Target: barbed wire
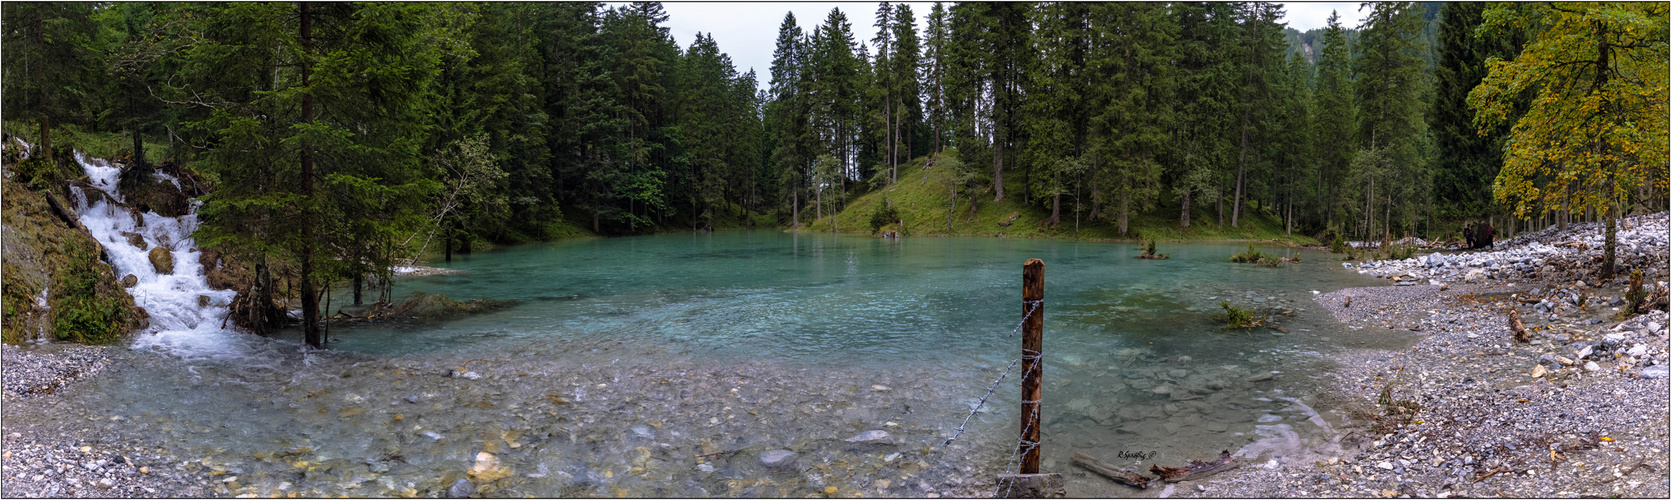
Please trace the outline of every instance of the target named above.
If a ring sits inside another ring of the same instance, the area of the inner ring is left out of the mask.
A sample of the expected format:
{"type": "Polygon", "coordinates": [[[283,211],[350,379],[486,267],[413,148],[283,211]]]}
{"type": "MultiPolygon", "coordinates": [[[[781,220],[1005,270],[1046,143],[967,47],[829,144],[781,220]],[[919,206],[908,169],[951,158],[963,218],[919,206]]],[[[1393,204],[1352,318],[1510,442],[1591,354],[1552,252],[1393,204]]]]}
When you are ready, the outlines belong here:
{"type": "MultiPolygon", "coordinates": [[[[1042,433],[1042,427],[1039,423],[1041,400],[1021,400],[1022,404],[1033,404],[1031,413],[1028,417],[1026,423],[1017,439],[1017,445],[1013,450],[1011,456],[1004,469],[1004,474],[1009,475],[1015,474],[1019,465],[1019,459],[1039,446],[1039,441],[1029,441],[1025,439],[1035,425],[1040,425],[1040,442],[1043,438],[1042,433]]],[[[1014,486],[1015,480],[1001,483],[1002,488],[994,492],[995,497],[1006,498],[1014,486]]],[[[1041,355],[1041,352],[1023,349],[1022,359],[1031,358],[1037,360],[1041,355]]],[[[1021,376],[1024,381],[1028,374],[1040,371],[1041,363],[1034,362],[1031,366],[1028,373],[1021,376]]]]}
{"type": "MultiPolygon", "coordinates": [[[[974,415],[979,412],[1001,382],[1022,358],[1017,358],[1009,363],[1004,372],[992,383],[987,392],[979,401],[963,422],[956,430],[953,436],[949,438],[942,444],[942,448],[947,446],[964,432],[967,424],[974,415]]],[[[1007,337],[1013,337],[1015,333],[1020,331],[1030,317],[1042,303],[1043,299],[1028,301],[1030,307],[1022,319],[1007,337]]]]}

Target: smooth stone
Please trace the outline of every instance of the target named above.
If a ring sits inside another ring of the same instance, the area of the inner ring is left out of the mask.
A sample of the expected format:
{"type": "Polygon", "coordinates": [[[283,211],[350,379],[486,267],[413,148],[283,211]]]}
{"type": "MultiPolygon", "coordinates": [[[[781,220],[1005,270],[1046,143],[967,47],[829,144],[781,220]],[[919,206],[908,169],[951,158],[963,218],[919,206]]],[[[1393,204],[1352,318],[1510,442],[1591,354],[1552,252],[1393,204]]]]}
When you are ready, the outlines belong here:
{"type": "Polygon", "coordinates": [[[1258,382],[1268,380],[1275,378],[1275,374],[1268,372],[1261,373],[1255,374],[1246,378],[1245,381],[1250,382],[1258,382]]]}
{"type": "Polygon", "coordinates": [[[1642,369],[1639,376],[1645,379],[1656,379],[1667,378],[1668,373],[1668,369],[1667,365],[1657,365],[1642,369]]]}
{"type": "Polygon", "coordinates": [[[886,440],[891,437],[886,431],[878,430],[870,430],[846,439],[847,442],[873,442],[886,440]]]}
{"type": "Polygon", "coordinates": [[[647,438],[653,436],[653,430],[649,427],[645,425],[635,425],[630,429],[633,434],[638,437],[647,438]]]}
{"type": "Polygon", "coordinates": [[[467,498],[476,492],[476,487],[469,480],[462,478],[458,478],[446,491],[447,498],[467,498]]]}
{"type": "Polygon", "coordinates": [[[131,288],[137,285],[137,277],[132,274],[128,274],[123,277],[121,281],[121,285],[125,288],[131,288]]]}
{"type": "Polygon", "coordinates": [[[1598,371],[1602,368],[1593,361],[1589,361],[1584,364],[1584,369],[1587,371],[1598,371]]]}
{"type": "Polygon", "coordinates": [[[796,453],[785,450],[769,450],[759,454],[759,459],[762,464],[768,467],[782,467],[792,464],[798,457],[796,453]]]}
{"type": "Polygon", "coordinates": [[[1626,354],[1632,357],[1641,358],[1647,351],[1647,346],[1644,344],[1637,344],[1628,350],[1627,350],[1626,354]]]}
{"type": "Polygon", "coordinates": [[[173,274],[174,262],[172,254],[166,248],[160,247],[154,247],[148,254],[148,259],[153,266],[157,274],[173,274]]]}

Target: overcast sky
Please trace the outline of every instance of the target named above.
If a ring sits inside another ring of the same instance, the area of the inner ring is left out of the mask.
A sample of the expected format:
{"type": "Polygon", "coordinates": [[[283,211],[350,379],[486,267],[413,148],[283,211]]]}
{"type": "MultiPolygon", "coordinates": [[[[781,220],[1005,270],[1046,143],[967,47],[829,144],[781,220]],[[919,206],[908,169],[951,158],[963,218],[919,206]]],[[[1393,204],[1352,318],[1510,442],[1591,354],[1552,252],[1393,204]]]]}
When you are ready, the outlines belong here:
{"type": "MultiPolygon", "coordinates": [[[[667,26],[681,48],[687,48],[693,43],[696,32],[711,33],[722,52],[730,55],[740,74],[754,68],[761,88],[769,86],[771,61],[775,47],[777,30],[787,12],[793,12],[800,27],[809,34],[813,27],[822,24],[832,8],[839,7],[851,23],[855,38],[869,45],[875,35],[874,18],[879,2],[788,2],[663,2],[669,18],[667,26]]],[[[1358,11],[1359,3],[1343,2],[1284,2],[1287,25],[1302,32],[1324,26],[1331,11],[1338,10],[1344,27],[1355,28],[1364,13],[1358,11]]],[[[911,5],[919,31],[924,28],[933,2],[902,2],[911,5]]]]}

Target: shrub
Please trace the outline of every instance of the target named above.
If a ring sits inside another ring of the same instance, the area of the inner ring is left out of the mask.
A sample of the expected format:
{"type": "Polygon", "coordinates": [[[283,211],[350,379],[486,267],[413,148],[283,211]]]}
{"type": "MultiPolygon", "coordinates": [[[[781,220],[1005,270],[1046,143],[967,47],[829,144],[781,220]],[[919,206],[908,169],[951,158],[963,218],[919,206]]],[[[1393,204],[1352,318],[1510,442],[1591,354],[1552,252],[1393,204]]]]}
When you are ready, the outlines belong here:
{"type": "Polygon", "coordinates": [[[1625,298],[1628,303],[1628,309],[1625,309],[1626,315],[1634,313],[1639,310],[1643,302],[1648,296],[1642,285],[1643,281],[1643,275],[1642,270],[1638,269],[1632,271],[1629,278],[1629,286],[1625,298]]]}
{"type": "Polygon", "coordinates": [[[1392,247],[1388,249],[1388,258],[1395,260],[1401,260],[1410,258],[1414,256],[1416,250],[1415,247],[1392,247]]]}
{"type": "Polygon", "coordinates": [[[1331,244],[1331,252],[1336,253],[1346,253],[1350,247],[1345,242],[1343,238],[1340,234],[1336,233],[1333,237],[1331,244]]]}
{"type": "Polygon", "coordinates": [[[1259,260],[1271,257],[1254,248],[1250,242],[1247,251],[1235,254],[1231,257],[1231,262],[1236,263],[1257,263],[1259,260]]]}
{"type": "Polygon", "coordinates": [[[1257,266],[1262,267],[1275,268],[1279,268],[1283,266],[1282,260],[1266,256],[1265,256],[1260,258],[1255,262],[1257,266]]]}
{"type": "Polygon", "coordinates": [[[870,225],[873,233],[877,231],[884,226],[898,222],[900,219],[899,211],[890,204],[885,196],[877,205],[873,211],[870,218],[870,225]]]}
{"type": "Polygon", "coordinates": [[[61,340],[88,343],[107,343],[117,340],[123,332],[122,320],[123,308],[122,303],[114,299],[97,297],[97,286],[100,275],[97,253],[73,239],[66,242],[68,261],[66,267],[57,271],[54,285],[57,297],[52,309],[52,321],[54,334],[61,340]]]}
{"type": "Polygon", "coordinates": [[[1216,319],[1226,324],[1227,328],[1233,328],[1250,329],[1254,327],[1261,326],[1263,322],[1262,318],[1255,318],[1251,312],[1232,305],[1226,300],[1221,300],[1220,305],[1224,312],[1223,314],[1217,316],[1216,319]]]}

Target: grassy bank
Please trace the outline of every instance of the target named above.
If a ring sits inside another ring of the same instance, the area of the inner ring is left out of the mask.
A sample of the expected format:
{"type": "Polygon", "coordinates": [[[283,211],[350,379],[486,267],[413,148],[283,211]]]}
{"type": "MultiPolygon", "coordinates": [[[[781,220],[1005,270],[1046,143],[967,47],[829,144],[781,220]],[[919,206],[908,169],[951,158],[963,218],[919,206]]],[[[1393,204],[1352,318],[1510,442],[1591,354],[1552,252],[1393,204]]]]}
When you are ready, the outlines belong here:
{"type": "MultiPolygon", "coordinates": [[[[872,234],[871,216],[887,199],[905,223],[901,233],[907,236],[986,236],[1036,238],[1067,238],[1122,241],[1154,240],[1171,241],[1276,240],[1298,244],[1314,244],[1317,240],[1301,234],[1285,235],[1280,218],[1253,207],[1243,217],[1239,227],[1218,226],[1212,204],[1197,203],[1191,212],[1193,224],[1188,228],[1178,228],[1179,202],[1166,196],[1154,210],[1132,216],[1127,234],[1121,236],[1115,223],[1103,220],[1089,221],[1082,212],[1077,223],[1068,198],[1064,197],[1060,224],[1046,226],[1050,210],[1022,202],[1023,179],[1019,171],[1006,175],[1006,199],[993,203],[991,190],[979,194],[975,212],[971,214],[968,196],[960,196],[954,207],[950,198],[953,173],[943,166],[925,166],[926,156],[900,164],[898,183],[855,196],[839,213],[819,217],[814,207],[802,207],[803,221],[813,219],[798,230],[872,234]]],[[[883,227],[880,231],[899,230],[898,224],[883,227]]],[[[825,206],[834,205],[826,195],[825,206]]]]}

